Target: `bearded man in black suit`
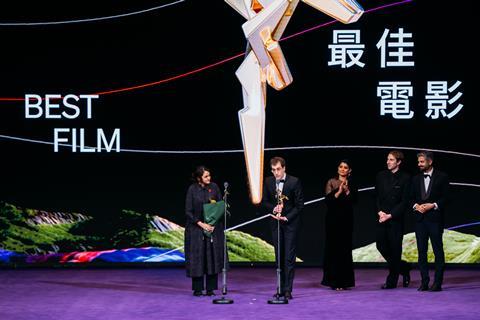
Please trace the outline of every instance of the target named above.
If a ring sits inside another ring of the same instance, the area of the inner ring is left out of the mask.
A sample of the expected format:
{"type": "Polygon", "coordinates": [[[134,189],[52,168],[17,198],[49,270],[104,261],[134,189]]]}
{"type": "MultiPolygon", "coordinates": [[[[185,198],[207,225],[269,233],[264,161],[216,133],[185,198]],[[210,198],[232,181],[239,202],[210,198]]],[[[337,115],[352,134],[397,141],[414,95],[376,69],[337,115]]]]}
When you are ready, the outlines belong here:
{"type": "Polygon", "coordinates": [[[421,151],[417,155],[418,166],[421,172],[412,179],[412,200],[414,213],[416,217],[415,231],[418,251],[418,262],[422,280],[418,291],[441,291],[445,264],[445,257],[442,238],[443,236],[445,208],[449,191],[449,180],[447,175],[439,170],[433,167],[433,153],[428,151],[421,151]],[[435,259],[435,275],[433,285],[429,288],[429,277],[427,256],[429,238],[431,241],[435,259]]]}

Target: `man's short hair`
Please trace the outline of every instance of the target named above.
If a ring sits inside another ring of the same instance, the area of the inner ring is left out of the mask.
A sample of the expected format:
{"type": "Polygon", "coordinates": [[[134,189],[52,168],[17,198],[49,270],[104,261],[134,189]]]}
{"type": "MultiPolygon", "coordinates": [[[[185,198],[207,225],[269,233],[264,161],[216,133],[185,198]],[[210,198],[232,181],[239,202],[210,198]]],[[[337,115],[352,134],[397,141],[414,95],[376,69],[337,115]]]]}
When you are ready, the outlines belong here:
{"type": "Polygon", "coordinates": [[[417,153],[417,158],[421,157],[425,157],[428,161],[429,160],[433,161],[434,157],[433,152],[429,151],[421,151],[417,153]]]}
{"type": "Polygon", "coordinates": [[[270,162],[270,166],[273,166],[277,164],[278,163],[282,164],[281,165],[281,167],[285,167],[285,159],[284,159],[281,157],[275,157],[271,158],[270,162]]]}
{"type": "Polygon", "coordinates": [[[398,150],[393,150],[389,152],[389,155],[391,155],[398,161],[396,162],[401,161],[403,162],[404,158],[404,156],[403,152],[402,152],[398,150]]]}

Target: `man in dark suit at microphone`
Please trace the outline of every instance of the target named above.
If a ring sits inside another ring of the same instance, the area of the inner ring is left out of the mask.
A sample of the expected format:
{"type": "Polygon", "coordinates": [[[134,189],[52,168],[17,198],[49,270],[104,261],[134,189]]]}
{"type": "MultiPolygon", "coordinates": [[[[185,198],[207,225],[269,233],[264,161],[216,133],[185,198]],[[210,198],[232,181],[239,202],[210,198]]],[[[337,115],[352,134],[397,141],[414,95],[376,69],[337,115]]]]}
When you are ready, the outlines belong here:
{"type": "Polygon", "coordinates": [[[261,205],[266,213],[271,213],[273,218],[270,223],[275,251],[275,255],[278,263],[277,251],[278,251],[278,229],[277,219],[280,223],[280,266],[281,270],[280,289],[281,295],[288,299],[293,299],[292,294],[294,274],[294,267],[296,259],[296,243],[298,230],[301,222],[300,214],[304,206],[304,200],[302,187],[299,179],[293,176],[286,174],[285,160],[280,157],[275,157],[270,160],[270,165],[273,176],[267,177],[264,182],[263,191],[263,195],[261,205]]]}
{"type": "Polygon", "coordinates": [[[421,274],[421,284],[417,291],[442,291],[443,276],[445,265],[445,258],[442,239],[444,227],[444,214],[449,188],[449,180],[447,175],[432,166],[433,160],[433,153],[428,151],[422,151],[417,154],[418,166],[421,172],[413,178],[412,185],[412,201],[414,213],[416,217],[415,231],[418,251],[418,262],[421,274]],[[429,277],[427,256],[429,238],[431,241],[435,259],[435,276],[433,284],[429,289],[429,277]]]}

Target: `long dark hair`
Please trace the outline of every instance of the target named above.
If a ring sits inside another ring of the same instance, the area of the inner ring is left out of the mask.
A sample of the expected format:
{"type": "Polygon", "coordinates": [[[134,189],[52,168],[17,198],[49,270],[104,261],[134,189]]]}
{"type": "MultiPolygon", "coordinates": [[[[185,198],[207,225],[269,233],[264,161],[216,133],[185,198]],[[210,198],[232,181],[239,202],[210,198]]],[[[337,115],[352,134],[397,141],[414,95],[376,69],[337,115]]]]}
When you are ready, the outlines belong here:
{"type": "MultiPolygon", "coordinates": [[[[342,162],[343,163],[347,164],[347,165],[351,171],[352,169],[351,161],[347,159],[343,159],[339,161],[337,167],[337,171],[335,175],[338,180],[340,178],[338,174],[338,168],[342,162]]],[[[347,180],[350,180],[351,178],[351,173],[347,176],[347,180]]]]}
{"type": "Polygon", "coordinates": [[[195,170],[192,174],[191,179],[194,183],[199,183],[197,182],[201,181],[201,178],[206,171],[210,173],[211,173],[210,168],[209,170],[206,166],[200,165],[201,166],[197,166],[195,170]]]}

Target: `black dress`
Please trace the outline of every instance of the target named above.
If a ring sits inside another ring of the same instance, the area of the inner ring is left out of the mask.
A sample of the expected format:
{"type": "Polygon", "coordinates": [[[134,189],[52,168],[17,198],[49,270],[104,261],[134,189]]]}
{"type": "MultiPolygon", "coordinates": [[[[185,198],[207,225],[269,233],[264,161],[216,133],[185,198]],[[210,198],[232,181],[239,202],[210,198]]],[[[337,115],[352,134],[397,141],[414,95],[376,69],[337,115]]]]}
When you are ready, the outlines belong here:
{"type": "Polygon", "coordinates": [[[192,184],[187,191],[185,209],[187,219],[185,229],[185,258],[186,272],[187,276],[192,278],[218,274],[222,270],[224,262],[223,255],[224,242],[223,229],[223,222],[219,221],[216,226],[211,237],[204,236],[203,230],[197,224],[198,221],[204,221],[203,214],[203,204],[208,203],[212,200],[218,201],[222,199],[221,193],[219,188],[213,181],[210,185],[203,187],[197,183],[192,184]]]}
{"type": "Polygon", "coordinates": [[[340,184],[340,180],[334,178],[329,180],[326,187],[326,199],[327,211],[325,225],[325,234],[326,232],[324,262],[323,266],[324,270],[322,284],[334,288],[346,288],[355,286],[352,252],[353,214],[353,205],[356,200],[357,190],[350,182],[349,185],[350,192],[348,196],[343,192],[337,199],[334,195],[338,190],[340,184]]]}

